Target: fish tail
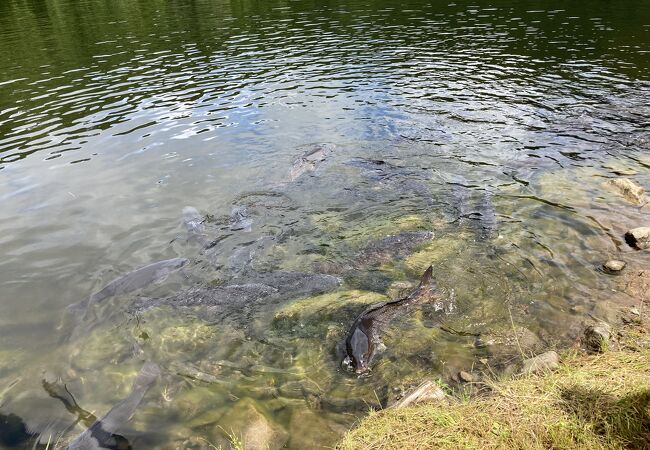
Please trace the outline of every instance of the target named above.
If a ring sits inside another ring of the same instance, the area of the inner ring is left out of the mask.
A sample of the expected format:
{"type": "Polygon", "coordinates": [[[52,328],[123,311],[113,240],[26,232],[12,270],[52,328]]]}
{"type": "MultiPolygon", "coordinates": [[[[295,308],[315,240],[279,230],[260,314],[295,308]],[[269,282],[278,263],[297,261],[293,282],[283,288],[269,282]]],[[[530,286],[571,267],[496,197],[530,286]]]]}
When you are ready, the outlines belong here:
{"type": "Polygon", "coordinates": [[[421,279],[419,286],[420,288],[429,287],[433,287],[435,286],[435,282],[433,279],[433,268],[431,264],[424,273],[421,279]]]}

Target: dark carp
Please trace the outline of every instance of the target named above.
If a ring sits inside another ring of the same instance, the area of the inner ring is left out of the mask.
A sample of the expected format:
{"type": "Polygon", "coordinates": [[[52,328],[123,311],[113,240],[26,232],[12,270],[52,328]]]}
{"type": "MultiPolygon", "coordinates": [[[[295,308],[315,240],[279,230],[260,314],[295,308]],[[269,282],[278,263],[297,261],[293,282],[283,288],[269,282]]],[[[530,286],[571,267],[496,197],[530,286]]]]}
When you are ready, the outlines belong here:
{"type": "MultiPolygon", "coordinates": [[[[430,265],[425,272],[417,289],[406,297],[373,305],[369,307],[361,314],[357,318],[351,328],[346,339],[345,344],[347,354],[342,363],[343,368],[359,374],[367,373],[374,358],[383,345],[380,338],[381,329],[386,326],[399,312],[414,304],[439,298],[435,282],[433,278],[433,269],[430,265]]],[[[449,310],[449,305],[440,305],[440,310],[449,310]]]]}
{"type": "Polygon", "coordinates": [[[188,259],[184,258],[172,258],[174,259],[163,260],[141,267],[115,279],[110,282],[100,290],[92,294],[87,302],[89,306],[99,302],[107,298],[132,292],[155,282],[159,282],[163,280],[171,273],[181,268],[188,263],[188,259]]]}
{"type": "Polygon", "coordinates": [[[323,162],[332,151],[337,147],[333,144],[329,143],[321,143],[313,146],[294,161],[290,173],[290,181],[295,181],[305,173],[315,170],[319,163],[323,162]]]}

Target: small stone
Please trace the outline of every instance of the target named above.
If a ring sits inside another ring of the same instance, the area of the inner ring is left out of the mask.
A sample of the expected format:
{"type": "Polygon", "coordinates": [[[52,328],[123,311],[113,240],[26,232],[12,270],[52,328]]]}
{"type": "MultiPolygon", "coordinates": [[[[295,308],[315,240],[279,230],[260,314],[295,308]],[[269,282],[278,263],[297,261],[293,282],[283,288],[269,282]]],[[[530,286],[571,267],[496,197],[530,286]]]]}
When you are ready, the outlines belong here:
{"type": "Polygon", "coordinates": [[[473,382],[474,380],[473,376],[469,373],[464,371],[460,371],[458,374],[459,379],[464,382],[467,383],[473,382]]]}
{"type": "Polygon", "coordinates": [[[549,351],[534,357],[524,360],[522,373],[526,374],[539,373],[556,370],[559,366],[559,357],[555,351],[549,351]]]}
{"type": "Polygon", "coordinates": [[[628,244],[632,247],[638,249],[646,249],[650,248],[650,227],[639,227],[628,231],[625,235],[625,239],[628,244]]]}
{"type": "Polygon", "coordinates": [[[603,322],[599,322],[598,324],[588,326],[585,330],[583,338],[583,343],[588,351],[595,353],[602,353],[606,351],[608,347],[611,334],[611,330],[609,325],[603,322]]]}
{"type": "Polygon", "coordinates": [[[645,204],[647,201],[643,187],[631,180],[626,178],[618,178],[607,181],[607,185],[617,191],[624,196],[627,201],[634,204],[641,205],[645,204]]]}
{"type": "Polygon", "coordinates": [[[637,307],[633,307],[629,309],[630,313],[636,316],[640,316],[640,312],[637,307]]]}
{"type": "Polygon", "coordinates": [[[438,401],[444,401],[447,397],[443,390],[438,385],[431,381],[425,381],[408,394],[403,398],[391,406],[393,408],[403,408],[416,403],[438,401]]]}
{"type": "Polygon", "coordinates": [[[487,358],[480,358],[479,361],[480,362],[484,365],[488,365],[489,361],[487,358]]]}
{"type": "Polygon", "coordinates": [[[624,261],[616,260],[608,260],[603,264],[603,268],[605,272],[610,273],[615,273],[619,272],[625,268],[626,264],[624,261]]]}

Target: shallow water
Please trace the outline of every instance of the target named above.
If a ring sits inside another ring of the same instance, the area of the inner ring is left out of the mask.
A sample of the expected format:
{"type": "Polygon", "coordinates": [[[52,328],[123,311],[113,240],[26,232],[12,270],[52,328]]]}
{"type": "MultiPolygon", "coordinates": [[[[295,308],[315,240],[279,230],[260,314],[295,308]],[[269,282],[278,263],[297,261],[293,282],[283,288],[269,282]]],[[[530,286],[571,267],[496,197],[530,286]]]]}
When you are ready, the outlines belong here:
{"type": "Polygon", "coordinates": [[[537,349],[571,344],[587,315],[604,315],[603,302],[617,300],[616,279],[597,270],[601,262],[611,256],[650,262],[647,253],[633,252],[621,238],[626,229],[648,223],[648,212],[602,186],[606,178],[624,175],[650,189],[650,5],[633,1],[598,2],[588,6],[558,2],[479,1],[437,4],[421,1],[273,2],[175,1],[133,2],[9,0],[0,5],[0,355],[0,415],[19,417],[27,429],[0,433],[0,447],[23,448],[37,438],[67,441],[84,429],[61,402],[48,396],[41,384],[45,372],[62,378],[81,406],[99,416],[124,397],[144,360],[154,360],[164,373],[122,433],[135,448],[180,448],[224,442],[226,432],[245,436],[252,408],[267,417],[270,443],[296,449],[330,445],[369,408],[385,406],[393,392],[428,376],[449,382],[456,370],[478,367],[480,359],[499,353],[475,343],[476,338],[440,331],[441,320],[449,328],[490,338],[521,327],[538,337],[537,349]],[[386,350],[368,377],[358,379],[340,371],[341,342],[357,314],[369,304],[409,290],[432,262],[441,295],[454,299],[457,309],[442,320],[430,304],[409,312],[385,329],[386,350]],[[325,272],[342,279],[339,289],[317,295],[288,295],[281,285],[268,302],[246,308],[224,307],[208,315],[199,306],[181,310],[156,301],[194,289],[245,283],[278,271],[325,272]],[[188,257],[189,265],[143,288],[111,298],[71,319],[65,308],[86,299],[115,278],[154,261],[188,257]],[[386,235],[412,231],[432,231],[435,238],[411,247],[381,246],[386,235]],[[334,144],[333,150],[307,170],[292,171],[292,164],[316,143],[334,144]],[[202,235],[193,235],[181,224],[183,207],[190,205],[206,218],[202,235]]]}

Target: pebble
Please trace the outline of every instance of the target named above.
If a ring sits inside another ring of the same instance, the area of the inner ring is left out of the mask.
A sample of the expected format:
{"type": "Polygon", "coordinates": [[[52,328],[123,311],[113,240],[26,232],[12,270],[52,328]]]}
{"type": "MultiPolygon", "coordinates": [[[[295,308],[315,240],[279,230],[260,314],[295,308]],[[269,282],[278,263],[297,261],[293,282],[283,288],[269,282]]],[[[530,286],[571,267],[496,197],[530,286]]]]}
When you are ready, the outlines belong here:
{"type": "Polygon", "coordinates": [[[624,261],[616,260],[607,260],[603,265],[604,272],[613,273],[619,272],[625,268],[626,264],[624,261]]]}
{"type": "Polygon", "coordinates": [[[460,371],[458,374],[459,379],[464,382],[469,383],[474,381],[474,380],[473,376],[469,373],[464,371],[460,371]]]}

